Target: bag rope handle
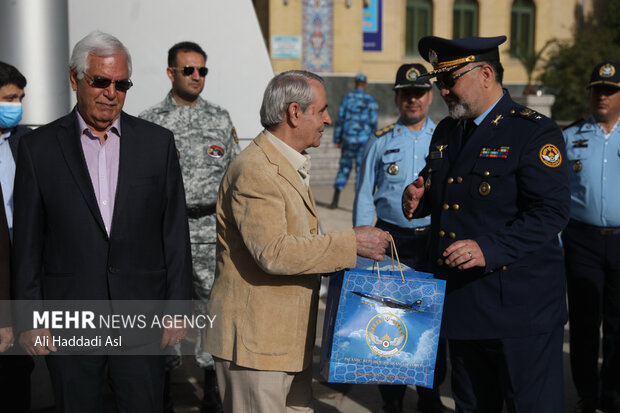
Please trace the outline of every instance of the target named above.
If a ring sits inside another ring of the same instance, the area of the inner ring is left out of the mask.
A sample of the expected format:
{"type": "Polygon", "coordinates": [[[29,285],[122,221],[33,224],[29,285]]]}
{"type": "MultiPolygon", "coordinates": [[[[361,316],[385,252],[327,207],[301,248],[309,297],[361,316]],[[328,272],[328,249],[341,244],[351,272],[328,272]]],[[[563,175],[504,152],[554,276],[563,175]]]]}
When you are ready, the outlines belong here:
{"type": "MultiPolygon", "coordinates": [[[[401,276],[402,282],[405,283],[405,280],[401,265],[393,237],[390,234],[390,244],[392,264],[392,270],[395,271],[394,260],[394,256],[396,256],[396,259],[398,264],[398,268],[400,272],[401,276]]],[[[376,260],[374,260],[372,270],[373,272],[375,268],[375,264],[377,267],[377,272],[379,281],[380,279],[380,266],[376,260]]]]}

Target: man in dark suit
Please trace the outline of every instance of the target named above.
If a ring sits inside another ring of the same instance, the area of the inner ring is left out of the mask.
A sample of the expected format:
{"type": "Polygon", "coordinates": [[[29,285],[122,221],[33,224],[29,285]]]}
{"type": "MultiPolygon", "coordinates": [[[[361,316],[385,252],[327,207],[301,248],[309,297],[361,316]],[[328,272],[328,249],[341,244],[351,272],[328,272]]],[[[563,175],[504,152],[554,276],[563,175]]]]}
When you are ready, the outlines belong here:
{"type": "Polygon", "coordinates": [[[546,413],[564,413],[563,370],[562,360],[563,326],[566,321],[564,266],[557,235],[568,223],[570,194],[564,141],[560,130],[552,120],[514,102],[502,85],[503,68],[500,62],[498,46],[506,40],[506,36],[450,40],[429,36],[420,40],[419,52],[432,63],[441,95],[448,106],[450,116],[439,123],[433,135],[426,165],[419,178],[407,187],[403,196],[403,209],[408,218],[431,214],[430,271],[448,282],[442,324],[442,336],[449,339],[453,391],[457,412],[501,412],[504,404],[510,412],[546,413]]]}
{"type": "MultiPolygon", "coordinates": [[[[76,91],[77,106],[70,114],[38,129],[21,139],[15,182],[14,268],[13,283],[16,298],[26,300],[191,300],[191,259],[184,191],[173,135],[170,131],[122,112],[125,96],[131,85],[131,58],[123,43],[109,34],[94,31],[76,44],[71,57],[69,71],[72,88],[76,91]]],[[[152,355],[110,356],[100,353],[59,357],[54,352],[72,352],[52,345],[37,345],[37,337],[51,337],[48,329],[41,328],[22,332],[19,343],[30,355],[46,355],[59,412],[102,412],[103,382],[106,365],[119,412],[161,412],[163,407],[164,358],[152,355]]],[[[162,328],[161,346],[172,346],[185,336],[185,328],[162,328]]]]}
{"type": "Polygon", "coordinates": [[[0,262],[1,269],[0,280],[0,300],[5,300],[0,310],[0,352],[7,351],[0,359],[0,399],[8,402],[3,407],[15,413],[30,411],[30,375],[34,367],[33,361],[30,356],[19,354],[19,349],[4,347],[13,343],[13,337],[14,333],[9,304],[10,294],[9,286],[10,270],[9,265],[10,245],[13,223],[13,190],[18,144],[20,137],[31,130],[27,126],[18,125],[22,117],[22,101],[25,95],[26,79],[15,66],[0,61],[0,181],[2,188],[0,194],[3,198],[0,202],[0,262]]]}

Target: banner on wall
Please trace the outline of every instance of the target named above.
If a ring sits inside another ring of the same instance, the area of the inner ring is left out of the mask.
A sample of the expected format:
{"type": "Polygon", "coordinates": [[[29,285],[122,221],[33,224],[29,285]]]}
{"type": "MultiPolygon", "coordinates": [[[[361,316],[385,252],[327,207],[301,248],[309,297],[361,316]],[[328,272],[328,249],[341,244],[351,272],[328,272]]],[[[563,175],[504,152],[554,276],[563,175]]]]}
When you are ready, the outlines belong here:
{"type": "Polygon", "coordinates": [[[303,4],[302,15],[303,15],[302,26],[303,39],[302,44],[302,65],[303,69],[314,72],[333,72],[333,0],[303,0],[303,4]]]}
{"type": "Polygon", "coordinates": [[[272,35],[271,38],[271,54],[273,59],[301,59],[301,36],[272,35]]]}
{"type": "Polygon", "coordinates": [[[363,26],[363,51],[382,51],[382,0],[364,0],[363,19],[362,28],[363,26]]]}

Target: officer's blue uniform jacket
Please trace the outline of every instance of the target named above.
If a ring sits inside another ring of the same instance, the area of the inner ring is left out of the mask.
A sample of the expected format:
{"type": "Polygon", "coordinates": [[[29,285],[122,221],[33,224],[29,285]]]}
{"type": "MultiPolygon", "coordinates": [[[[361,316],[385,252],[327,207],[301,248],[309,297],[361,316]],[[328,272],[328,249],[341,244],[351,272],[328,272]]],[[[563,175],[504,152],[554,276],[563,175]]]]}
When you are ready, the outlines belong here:
{"type": "Polygon", "coordinates": [[[344,96],[339,107],[338,118],[335,125],[333,142],[339,144],[350,143],[366,143],[368,137],[374,133],[377,128],[378,116],[378,105],[373,97],[361,89],[356,89],[344,96]]]}
{"type": "Polygon", "coordinates": [[[447,338],[471,340],[530,336],[551,331],[566,322],[564,265],[556,235],[567,225],[570,201],[568,166],[562,133],[553,121],[514,102],[506,92],[484,119],[459,152],[462,129],[461,122],[448,117],[439,123],[433,136],[425,169],[420,173],[425,179],[426,191],[413,217],[425,216],[432,212],[429,271],[448,281],[442,324],[442,335],[447,338]],[[453,241],[471,239],[478,243],[486,260],[486,268],[477,267],[467,270],[452,269],[443,263],[442,253],[453,241]]]}
{"type": "Polygon", "coordinates": [[[428,116],[421,130],[412,131],[399,120],[395,123],[385,128],[378,130],[368,141],[365,147],[359,178],[357,184],[353,215],[353,226],[372,225],[376,210],[377,217],[384,221],[402,228],[412,228],[430,225],[430,217],[409,220],[404,217],[401,207],[401,198],[404,188],[418,177],[418,173],[423,169],[435,124],[428,116]]]}
{"type": "Polygon", "coordinates": [[[570,169],[571,203],[571,218],[581,222],[600,227],[620,227],[620,190],[617,185],[620,174],[620,128],[617,124],[607,140],[603,131],[592,117],[580,124],[567,128],[564,132],[568,161],[570,169]]]}

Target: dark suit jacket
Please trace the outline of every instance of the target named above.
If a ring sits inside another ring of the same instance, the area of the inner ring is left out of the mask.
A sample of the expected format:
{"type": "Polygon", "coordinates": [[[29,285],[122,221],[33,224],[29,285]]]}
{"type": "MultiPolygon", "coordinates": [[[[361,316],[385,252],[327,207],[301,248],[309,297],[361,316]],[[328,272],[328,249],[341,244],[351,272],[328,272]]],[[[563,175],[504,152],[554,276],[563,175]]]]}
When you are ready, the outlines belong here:
{"type": "Polygon", "coordinates": [[[569,220],[570,196],[565,147],[561,131],[552,120],[514,102],[507,92],[485,118],[460,150],[462,129],[459,121],[447,118],[438,124],[433,136],[425,169],[421,173],[428,186],[415,215],[421,216],[431,213],[430,272],[447,281],[442,327],[442,336],[457,339],[486,339],[530,336],[548,332],[566,322],[564,267],[557,236],[569,220]],[[454,241],[472,238],[479,244],[486,261],[486,268],[477,267],[467,270],[451,269],[443,263],[442,252],[454,241]],[[549,158],[554,153],[560,157],[549,158]]]}
{"type": "Polygon", "coordinates": [[[118,183],[110,237],[106,232],[98,206],[80,142],[75,109],[72,113],[34,131],[21,139],[15,180],[14,201],[14,254],[13,289],[15,298],[23,300],[171,300],[191,300],[191,256],[183,184],[172,132],[151,123],[122,113],[118,183]]]}
{"type": "MultiPolygon", "coordinates": [[[[7,223],[3,197],[0,187],[0,300],[7,300],[4,302],[0,303],[0,327],[4,327],[12,325],[11,321],[10,304],[8,300],[10,299],[10,244],[9,231],[7,223]]],[[[12,154],[15,161],[17,160],[18,144],[20,137],[32,130],[24,126],[19,125],[11,130],[11,134],[8,139],[12,154]]]]}

